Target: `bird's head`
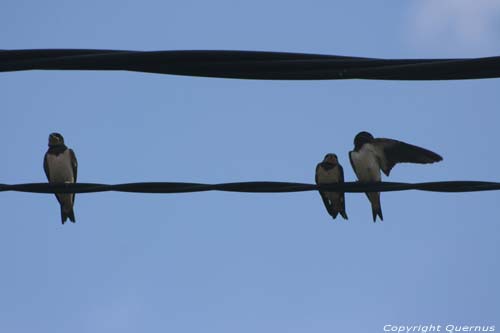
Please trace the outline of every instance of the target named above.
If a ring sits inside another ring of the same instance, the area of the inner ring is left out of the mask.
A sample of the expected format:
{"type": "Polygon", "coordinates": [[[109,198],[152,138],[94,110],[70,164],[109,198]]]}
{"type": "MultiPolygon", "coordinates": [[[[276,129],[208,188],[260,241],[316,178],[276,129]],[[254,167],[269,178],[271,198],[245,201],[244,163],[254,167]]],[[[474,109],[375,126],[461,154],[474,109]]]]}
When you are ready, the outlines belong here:
{"type": "Polygon", "coordinates": [[[51,133],[49,136],[49,138],[48,143],[49,147],[62,145],[64,144],[64,140],[63,136],[59,133],[51,133]]]}
{"type": "Polygon", "coordinates": [[[354,139],[354,143],[355,149],[356,151],[360,149],[363,145],[364,144],[373,141],[374,137],[369,132],[363,131],[357,134],[354,139]]]}
{"type": "Polygon", "coordinates": [[[338,163],[338,158],[336,154],[332,153],[329,153],[325,155],[323,162],[328,163],[333,165],[337,165],[338,163]]]}

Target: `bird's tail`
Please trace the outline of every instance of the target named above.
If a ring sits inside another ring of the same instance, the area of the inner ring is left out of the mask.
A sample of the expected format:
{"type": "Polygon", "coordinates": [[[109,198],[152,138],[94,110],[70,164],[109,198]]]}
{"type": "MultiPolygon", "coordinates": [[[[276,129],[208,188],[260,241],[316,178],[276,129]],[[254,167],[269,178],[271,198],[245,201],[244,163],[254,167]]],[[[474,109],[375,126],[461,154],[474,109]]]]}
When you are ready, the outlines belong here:
{"type": "Polygon", "coordinates": [[[71,222],[75,223],[76,222],[73,209],[72,207],[69,207],[69,209],[63,206],[61,206],[61,220],[63,225],[67,220],[69,218],[71,222]]]}
{"type": "Polygon", "coordinates": [[[74,224],[75,220],[73,209],[74,199],[74,194],[56,194],[56,197],[60,205],[61,213],[61,221],[63,225],[66,222],[68,218],[69,218],[74,224]]]}
{"type": "Polygon", "coordinates": [[[334,219],[336,218],[339,213],[346,221],[348,218],[345,209],[344,193],[334,193],[331,201],[332,203],[332,209],[331,207],[332,212],[331,214],[334,219]]]}
{"type": "Polygon", "coordinates": [[[371,193],[367,193],[367,195],[371,203],[372,209],[373,221],[376,222],[376,217],[378,216],[382,222],[383,220],[383,216],[380,201],[380,193],[378,192],[369,192],[371,193]]]}

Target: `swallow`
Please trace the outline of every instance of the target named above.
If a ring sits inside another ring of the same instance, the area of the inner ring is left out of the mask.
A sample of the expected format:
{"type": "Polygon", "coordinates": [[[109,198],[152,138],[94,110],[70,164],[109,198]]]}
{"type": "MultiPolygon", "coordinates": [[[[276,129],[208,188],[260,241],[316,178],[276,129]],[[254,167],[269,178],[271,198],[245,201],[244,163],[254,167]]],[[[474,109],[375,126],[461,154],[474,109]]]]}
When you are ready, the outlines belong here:
{"type": "MultiPolygon", "coordinates": [[[[392,139],[380,138],[375,138],[369,133],[364,131],[357,134],[354,139],[354,150],[350,151],[349,154],[351,165],[357,177],[360,182],[381,182],[381,169],[386,176],[389,176],[391,169],[398,163],[406,163],[404,162],[424,164],[438,162],[442,160],[441,156],[429,150],[400,141],[392,139]]],[[[366,194],[372,206],[373,221],[375,222],[377,216],[383,221],[383,217],[380,202],[380,192],[367,192],[366,194]]]]}
{"type": "MultiPolygon", "coordinates": [[[[336,154],[329,153],[325,155],[323,161],[316,165],[315,181],[317,185],[323,184],[344,183],[344,178],[343,169],[339,162],[336,154]]],[[[346,221],[348,218],[345,209],[345,196],[343,192],[319,191],[321,197],[328,213],[335,219],[339,213],[346,221]]]]}
{"type": "MultiPolygon", "coordinates": [[[[75,183],[77,179],[77,160],[74,152],[65,145],[63,136],[58,133],[51,133],[49,136],[48,145],[48,149],[44,157],[44,170],[49,183],[75,183]]],[[[73,208],[75,197],[75,193],[59,193],[55,195],[61,207],[61,216],[62,224],[64,224],[68,218],[74,223],[75,219],[73,208]]]]}

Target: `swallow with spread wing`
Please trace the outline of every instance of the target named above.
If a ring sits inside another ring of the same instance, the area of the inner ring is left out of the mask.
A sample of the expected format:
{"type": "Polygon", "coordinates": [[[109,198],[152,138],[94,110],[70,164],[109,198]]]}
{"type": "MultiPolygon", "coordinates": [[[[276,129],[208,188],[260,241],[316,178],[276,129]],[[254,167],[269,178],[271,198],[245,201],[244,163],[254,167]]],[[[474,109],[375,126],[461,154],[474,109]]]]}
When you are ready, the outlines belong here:
{"type": "MultiPolygon", "coordinates": [[[[392,139],[380,138],[375,138],[369,133],[364,131],[357,134],[354,140],[354,150],[349,152],[349,156],[352,167],[357,177],[360,182],[377,182],[381,181],[381,175],[380,170],[382,170],[386,176],[389,176],[391,169],[398,163],[414,163],[425,164],[437,162],[443,160],[441,156],[429,150],[400,141],[392,139]]],[[[374,223],[377,216],[383,221],[383,217],[380,202],[380,192],[367,192],[366,194],[371,204],[374,223]]]]}

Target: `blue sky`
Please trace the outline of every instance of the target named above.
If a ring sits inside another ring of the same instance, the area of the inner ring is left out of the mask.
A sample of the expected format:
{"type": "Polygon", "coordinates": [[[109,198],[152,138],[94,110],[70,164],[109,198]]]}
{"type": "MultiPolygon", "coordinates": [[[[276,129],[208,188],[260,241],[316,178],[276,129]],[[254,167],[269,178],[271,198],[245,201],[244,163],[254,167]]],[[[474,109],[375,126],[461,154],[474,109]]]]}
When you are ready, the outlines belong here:
{"type": "MultiPolygon", "coordinates": [[[[382,332],[385,324],[499,325],[500,296],[498,192],[451,194],[410,191],[381,194],[385,222],[372,224],[369,202],[363,194],[346,194],[349,222],[330,220],[317,193],[260,194],[208,193],[164,195],[104,193],[76,195],[76,224],[60,225],[58,204],[53,195],[0,192],[1,221],[0,332],[135,332],[139,331],[212,332],[382,332]]],[[[328,151],[338,154],[347,180],[355,180],[347,155],[356,132],[367,129],[376,136],[400,139],[439,152],[445,160],[433,165],[399,165],[391,172],[391,181],[498,180],[498,93],[500,86],[498,79],[438,82],[333,81],[252,81],[197,78],[123,72],[33,71],[0,74],[4,162],[0,164],[0,183],[45,182],[42,164],[49,132],[60,131],[79,159],[79,182],[189,181],[209,183],[256,180],[314,182],[314,168],[328,151]]],[[[228,49],[303,52],[391,58],[499,56],[500,6],[492,1],[405,1],[383,6],[376,2],[216,1],[87,1],[83,2],[3,0],[0,6],[1,49],[58,48],[97,48],[139,50],[228,49]]]]}

